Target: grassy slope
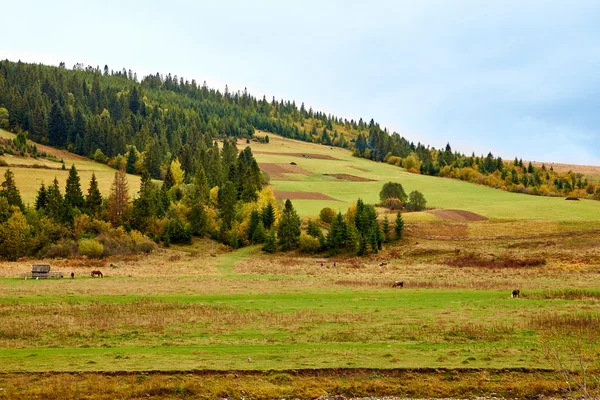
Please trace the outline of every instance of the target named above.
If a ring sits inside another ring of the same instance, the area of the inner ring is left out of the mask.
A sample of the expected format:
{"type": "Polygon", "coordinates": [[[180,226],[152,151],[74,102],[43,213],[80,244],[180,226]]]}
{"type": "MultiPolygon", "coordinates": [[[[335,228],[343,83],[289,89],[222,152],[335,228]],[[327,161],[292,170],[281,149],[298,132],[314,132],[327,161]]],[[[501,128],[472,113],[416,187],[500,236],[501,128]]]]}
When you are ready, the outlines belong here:
{"type": "MultiPolygon", "coordinates": [[[[23,201],[27,204],[33,204],[39,188],[42,182],[47,186],[51,185],[55,177],[58,179],[63,195],[69,167],[74,164],[78,171],[81,181],[82,190],[85,196],[92,174],[95,173],[99,184],[99,189],[104,197],[108,197],[112,183],[114,179],[115,170],[108,166],[74,154],[38,144],[38,150],[54,155],[59,159],[64,159],[67,170],[61,170],[61,163],[41,158],[36,160],[32,158],[25,158],[8,155],[0,156],[9,166],[0,168],[0,174],[4,174],[5,170],[9,168],[14,172],[17,185],[21,193],[23,201]],[[42,165],[52,169],[34,168],[27,168],[32,165],[42,165]]],[[[133,175],[127,175],[130,195],[132,197],[139,191],[140,177],[133,175]]],[[[16,135],[0,129],[0,137],[13,139],[16,135]]]]}
{"type": "Polygon", "coordinates": [[[383,184],[388,181],[394,181],[402,183],[406,191],[418,190],[424,193],[429,207],[468,210],[490,218],[565,221],[584,221],[589,220],[600,221],[600,202],[589,201],[567,202],[562,198],[540,197],[511,193],[461,181],[408,173],[403,169],[382,163],[376,163],[368,160],[352,157],[350,151],[281,138],[270,134],[270,144],[251,143],[252,149],[257,152],[256,157],[259,163],[281,163],[288,164],[292,161],[296,162],[300,167],[315,174],[313,175],[287,174],[288,180],[271,180],[276,190],[287,191],[321,192],[341,201],[294,200],[294,204],[302,216],[316,216],[322,207],[328,206],[343,211],[359,197],[370,203],[378,202],[378,194],[383,184]],[[344,173],[376,180],[376,182],[348,182],[321,175],[325,173],[344,173]],[[340,161],[301,158],[275,154],[268,153],[303,153],[324,154],[336,157],[340,161]],[[360,171],[355,168],[365,169],[369,172],[360,171]]]}

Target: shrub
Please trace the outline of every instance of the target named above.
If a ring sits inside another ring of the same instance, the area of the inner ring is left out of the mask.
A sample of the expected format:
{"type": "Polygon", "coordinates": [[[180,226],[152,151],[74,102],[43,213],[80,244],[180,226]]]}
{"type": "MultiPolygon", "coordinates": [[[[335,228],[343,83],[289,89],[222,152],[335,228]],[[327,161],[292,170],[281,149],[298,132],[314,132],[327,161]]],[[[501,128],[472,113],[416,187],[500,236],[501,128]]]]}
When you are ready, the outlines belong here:
{"type": "Polygon", "coordinates": [[[69,239],[61,239],[57,243],[50,245],[47,249],[45,253],[46,256],[52,258],[67,258],[73,256],[77,251],[77,246],[75,242],[69,239]]]}
{"type": "Polygon", "coordinates": [[[320,212],[319,216],[320,220],[324,223],[330,224],[337,213],[332,208],[326,207],[324,207],[320,212]]]}
{"type": "Polygon", "coordinates": [[[130,232],[130,236],[133,243],[133,250],[137,252],[150,253],[156,248],[156,244],[151,240],[137,230],[133,230],[130,232]]]}
{"type": "Polygon", "coordinates": [[[318,238],[311,236],[304,232],[302,232],[300,238],[299,242],[299,246],[301,251],[307,253],[317,253],[320,249],[320,242],[318,238]]]}
{"type": "Polygon", "coordinates": [[[382,202],[383,207],[387,208],[391,210],[399,210],[403,209],[404,205],[404,204],[400,199],[396,198],[389,198],[382,202]]]}
{"type": "Polygon", "coordinates": [[[130,253],[133,247],[133,243],[131,238],[124,229],[123,227],[119,227],[119,228],[111,230],[102,234],[97,238],[99,242],[103,245],[104,249],[103,256],[108,256],[121,254],[125,254],[130,253]]]}
{"type": "Polygon", "coordinates": [[[189,223],[185,223],[180,219],[169,219],[165,227],[165,231],[164,236],[169,238],[169,243],[187,244],[191,244],[192,240],[192,231],[191,227],[189,223]]]}
{"type": "Polygon", "coordinates": [[[426,205],[426,201],[423,194],[418,191],[414,191],[410,193],[409,197],[409,201],[406,208],[412,211],[420,211],[425,209],[426,205]]]}
{"type": "Polygon", "coordinates": [[[407,196],[401,184],[393,182],[387,182],[382,188],[379,194],[380,200],[383,203],[386,199],[391,198],[395,198],[401,200],[402,202],[406,202],[407,196]]]}
{"type": "Polygon", "coordinates": [[[88,257],[89,258],[101,258],[104,252],[104,246],[99,242],[95,239],[80,239],[78,243],[79,251],[80,254],[88,257]]]}

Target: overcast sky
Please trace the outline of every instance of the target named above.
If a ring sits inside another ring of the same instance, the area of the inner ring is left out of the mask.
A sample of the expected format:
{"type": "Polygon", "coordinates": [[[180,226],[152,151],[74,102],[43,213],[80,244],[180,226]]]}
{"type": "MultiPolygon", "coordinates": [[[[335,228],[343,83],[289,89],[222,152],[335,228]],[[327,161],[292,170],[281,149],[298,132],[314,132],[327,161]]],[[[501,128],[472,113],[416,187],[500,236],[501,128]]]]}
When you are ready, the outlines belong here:
{"type": "Polygon", "coordinates": [[[141,76],[157,72],[174,74],[219,88],[247,89],[255,95],[288,99],[346,118],[374,120],[414,141],[440,147],[449,141],[454,149],[481,154],[490,151],[505,158],[520,157],[524,159],[600,165],[600,1],[468,0],[360,1],[345,0],[261,1],[105,1],[101,2],[20,0],[3,3],[0,58],[54,64],[63,61],[71,68],[76,62],[114,69],[130,68],[141,76]]]}

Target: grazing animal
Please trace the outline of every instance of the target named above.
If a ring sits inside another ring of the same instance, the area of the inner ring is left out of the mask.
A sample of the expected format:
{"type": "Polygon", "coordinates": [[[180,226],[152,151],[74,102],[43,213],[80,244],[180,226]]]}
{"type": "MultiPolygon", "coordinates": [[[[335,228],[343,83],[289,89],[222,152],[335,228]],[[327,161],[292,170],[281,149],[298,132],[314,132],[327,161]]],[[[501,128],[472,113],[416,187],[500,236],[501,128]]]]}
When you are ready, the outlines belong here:
{"type": "Polygon", "coordinates": [[[93,277],[98,276],[102,278],[103,278],[103,275],[101,271],[99,270],[94,270],[91,272],[91,276],[93,277]]]}
{"type": "Polygon", "coordinates": [[[334,262],[333,265],[333,267],[336,267],[336,262],[334,262]]]}
{"type": "Polygon", "coordinates": [[[70,276],[71,274],[71,279],[74,279],[75,274],[73,273],[75,272],[71,272],[70,276]]]}
{"type": "Polygon", "coordinates": [[[380,268],[381,267],[387,265],[387,262],[382,262],[378,264],[380,268]]]}
{"type": "Polygon", "coordinates": [[[512,298],[519,297],[520,295],[520,290],[518,289],[516,289],[512,291],[511,299],[512,298]]]}
{"type": "Polygon", "coordinates": [[[402,281],[395,281],[392,286],[393,288],[398,287],[403,288],[404,282],[402,281]]]}
{"type": "Polygon", "coordinates": [[[455,249],[455,254],[458,255],[460,254],[460,249],[455,249]]]}

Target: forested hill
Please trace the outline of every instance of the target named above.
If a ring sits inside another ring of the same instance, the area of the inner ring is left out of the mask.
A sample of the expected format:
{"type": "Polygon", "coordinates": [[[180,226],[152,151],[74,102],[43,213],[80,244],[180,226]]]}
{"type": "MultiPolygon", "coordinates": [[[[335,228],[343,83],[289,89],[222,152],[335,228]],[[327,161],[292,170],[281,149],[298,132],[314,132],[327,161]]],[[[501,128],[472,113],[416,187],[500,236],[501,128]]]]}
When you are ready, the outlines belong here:
{"type": "Polygon", "coordinates": [[[390,134],[376,123],[343,119],[297,105],[292,101],[259,99],[244,92],[219,91],[176,76],[148,75],[139,82],[132,71],[76,65],[71,69],[18,62],[0,61],[0,126],[15,132],[27,131],[30,139],[75,152],[115,166],[120,165],[126,156],[131,162],[130,171],[140,173],[146,169],[154,179],[163,176],[170,161],[178,159],[189,183],[198,165],[202,163],[210,185],[216,185],[224,178],[218,162],[211,158],[210,149],[216,148],[215,139],[229,137],[251,137],[256,129],[279,134],[285,137],[353,149],[354,155],[403,167],[412,172],[460,179],[506,190],[541,195],[565,195],[600,198],[600,186],[587,182],[583,175],[569,172],[558,173],[544,166],[536,168],[519,160],[506,162],[490,153],[486,156],[468,156],[452,151],[449,143],[444,150],[411,143],[397,133],[390,134]]]}

